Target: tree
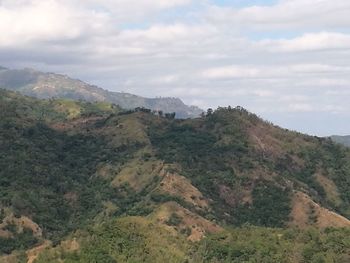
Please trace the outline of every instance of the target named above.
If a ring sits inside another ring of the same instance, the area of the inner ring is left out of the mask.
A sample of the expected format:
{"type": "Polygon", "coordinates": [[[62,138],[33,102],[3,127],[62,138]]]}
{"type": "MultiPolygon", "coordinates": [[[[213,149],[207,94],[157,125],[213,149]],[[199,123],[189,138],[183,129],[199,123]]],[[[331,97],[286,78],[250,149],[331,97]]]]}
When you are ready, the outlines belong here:
{"type": "Polygon", "coordinates": [[[206,117],[207,116],[211,116],[213,113],[213,109],[212,108],[208,108],[207,113],[206,117]]]}
{"type": "Polygon", "coordinates": [[[175,118],[176,114],[175,112],[171,113],[166,113],[165,116],[167,119],[171,120],[175,118]]]}

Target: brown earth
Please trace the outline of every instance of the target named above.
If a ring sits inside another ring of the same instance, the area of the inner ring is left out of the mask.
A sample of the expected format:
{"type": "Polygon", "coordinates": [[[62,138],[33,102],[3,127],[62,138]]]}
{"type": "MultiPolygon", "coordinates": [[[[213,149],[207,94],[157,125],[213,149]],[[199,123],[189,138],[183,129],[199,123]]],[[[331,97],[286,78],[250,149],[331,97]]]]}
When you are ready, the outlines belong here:
{"type": "Polygon", "coordinates": [[[292,203],[291,221],[290,224],[292,226],[296,226],[301,228],[305,228],[311,225],[319,228],[334,227],[350,227],[350,220],[338,214],[327,209],[322,207],[311,199],[307,194],[300,192],[296,192],[293,198],[292,203]]]}
{"type": "Polygon", "coordinates": [[[165,170],[164,165],[162,161],[156,160],[143,161],[142,158],[137,158],[132,160],[123,166],[120,171],[115,177],[111,183],[113,187],[118,187],[126,183],[134,190],[138,192],[142,191],[147,185],[151,183],[153,179],[157,176],[162,177],[165,175],[165,170]]]}
{"type": "Polygon", "coordinates": [[[200,209],[209,209],[209,205],[207,200],[203,196],[201,192],[195,187],[191,184],[190,180],[182,176],[168,172],[164,177],[160,184],[160,188],[161,192],[164,192],[170,195],[178,197],[200,209]]]}
{"type": "Polygon", "coordinates": [[[331,202],[336,205],[340,205],[342,202],[338,189],[334,182],[325,176],[320,172],[318,172],[315,177],[318,183],[322,186],[326,193],[327,199],[331,202]]]}
{"type": "Polygon", "coordinates": [[[162,224],[167,225],[167,222],[173,213],[174,213],[181,218],[181,223],[176,226],[168,226],[169,228],[173,228],[180,233],[187,229],[188,235],[187,239],[191,241],[198,241],[205,237],[205,233],[215,233],[219,232],[223,230],[221,227],[210,221],[184,208],[175,202],[167,202],[160,206],[155,212],[150,215],[151,218],[162,224]]]}
{"type": "Polygon", "coordinates": [[[42,231],[40,227],[34,222],[29,218],[25,216],[21,216],[20,218],[16,218],[13,214],[9,214],[11,215],[6,216],[1,225],[0,223],[0,230],[2,230],[4,235],[5,233],[6,235],[6,229],[5,232],[3,228],[10,224],[13,224],[17,226],[18,232],[22,232],[24,228],[31,229],[33,233],[33,235],[40,238],[41,236],[42,238],[42,231]]]}
{"type": "Polygon", "coordinates": [[[0,263],[18,263],[18,259],[17,255],[13,254],[9,255],[3,256],[0,257],[0,263]]]}
{"type": "Polygon", "coordinates": [[[39,254],[47,248],[51,246],[51,242],[47,240],[44,243],[39,246],[35,247],[31,249],[26,252],[27,256],[27,263],[32,263],[38,258],[39,254]]]}
{"type": "Polygon", "coordinates": [[[234,207],[239,204],[251,204],[252,202],[251,187],[236,187],[233,191],[233,189],[225,185],[219,185],[219,192],[220,198],[222,198],[226,203],[232,207],[234,207]]]}
{"type": "MultiPolygon", "coordinates": [[[[304,146],[310,144],[305,140],[303,140],[303,135],[293,132],[287,133],[282,129],[278,127],[262,122],[255,125],[252,125],[247,129],[247,133],[251,142],[258,152],[261,152],[262,155],[266,157],[271,157],[276,159],[282,156],[287,152],[291,150],[298,150],[299,146],[304,146]]],[[[290,156],[294,165],[302,168],[305,164],[304,160],[293,154],[290,156]]]]}

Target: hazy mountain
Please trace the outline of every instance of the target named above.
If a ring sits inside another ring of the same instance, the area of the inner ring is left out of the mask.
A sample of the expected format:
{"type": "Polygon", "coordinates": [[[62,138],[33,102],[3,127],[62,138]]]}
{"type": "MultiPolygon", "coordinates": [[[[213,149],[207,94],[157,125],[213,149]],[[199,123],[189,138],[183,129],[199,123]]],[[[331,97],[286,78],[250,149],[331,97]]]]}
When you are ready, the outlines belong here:
{"type": "Polygon", "coordinates": [[[350,136],[331,136],[332,140],[336,142],[344,145],[350,147],[350,136]]]}
{"type": "Polygon", "coordinates": [[[350,210],[350,149],[334,143],[329,139],[319,138],[288,131],[272,125],[241,108],[221,108],[200,118],[179,120],[154,115],[147,111],[126,111],[107,103],[94,103],[66,100],[40,100],[0,90],[0,251],[0,262],[117,262],[195,262],[321,262],[326,254],[328,262],[349,262],[350,210]]]}
{"type": "Polygon", "coordinates": [[[51,73],[45,73],[33,70],[34,69],[12,70],[0,67],[0,88],[17,91],[25,95],[36,97],[41,99],[52,98],[62,98],[78,100],[95,101],[103,101],[117,104],[126,109],[132,109],[138,107],[143,107],[155,110],[160,110],[164,112],[176,112],[176,118],[190,118],[197,117],[201,114],[202,110],[194,106],[187,106],[179,98],[146,98],[127,93],[113,92],[102,89],[96,86],[90,85],[79,80],[69,78],[68,76],[51,73]]]}

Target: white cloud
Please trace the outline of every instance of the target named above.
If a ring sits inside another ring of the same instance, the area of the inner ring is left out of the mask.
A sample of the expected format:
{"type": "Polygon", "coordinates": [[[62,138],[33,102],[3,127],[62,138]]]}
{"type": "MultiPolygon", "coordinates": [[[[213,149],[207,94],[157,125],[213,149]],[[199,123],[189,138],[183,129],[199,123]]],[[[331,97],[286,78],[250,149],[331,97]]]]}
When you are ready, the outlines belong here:
{"type": "Polygon", "coordinates": [[[132,42],[137,41],[151,41],[152,43],[157,42],[170,44],[173,42],[177,42],[184,39],[196,39],[200,38],[204,36],[208,36],[210,33],[216,31],[212,28],[207,26],[192,26],[176,23],[178,24],[164,25],[154,25],[148,29],[142,30],[125,30],[120,33],[120,39],[124,41],[132,42]]]}
{"type": "Polygon", "coordinates": [[[155,84],[159,84],[168,85],[175,82],[179,80],[179,76],[175,75],[165,75],[163,76],[152,78],[150,82],[155,84]]]}
{"type": "Polygon", "coordinates": [[[246,79],[252,79],[256,78],[259,79],[288,78],[292,78],[296,77],[300,75],[319,74],[324,74],[339,73],[350,74],[350,67],[345,67],[328,65],[320,64],[296,64],[294,65],[283,65],[283,67],[278,65],[272,66],[259,66],[261,67],[253,66],[237,65],[212,68],[203,71],[200,75],[204,78],[217,80],[222,79],[233,79],[237,78],[246,79]]]}
{"type": "Polygon", "coordinates": [[[206,70],[202,73],[202,77],[204,77],[210,79],[216,79],[237,78],[253,78],[262,77],[263,73],[262,70],[254,67],[234,66],[230,66],[226,67],[223,67],[213,68],[206,70]]]}
{"type": "Polygon", "coordinates": [[[255,89],[257,90],[253,90],[252,93],[253,94],[259,97],[272,97],[276,96],[276,93],[274,91],[266,89],[255,89]]]}
{"type": "Polygon", "coordinates": [[[73,5],[64,3],[66,1],[46,0],[5,0],[0,3],[0,46],[24,46],[28,44],[37,42],[62,41],[72,40],[92,34],[100,34],[105,33],[110,26],[111,19],[105,12],[95,12],[94,10],[78,9],[73,5]]]}
{"type": "Polygon", "coordinates": [[[308,33],[301,36],[293,39],[271,40],[264,40],[259,43],[265,47],[269,50],[273,52],[279,51],[288,52],[312,51],[333,50],[339,50],[350,49],[350,35],[346,34],[330,32],[322,32],[318,33],[308,33]]]}
{"type": "Polygon", "coordinates": [[[298,115],[323,113],[327,111],[345,114],[349,111],[350,67],[350,41],[349,26],[350,0],[282,0],[268,6],[250,6],[241,8],[210,6],[207,1],[187,0],[0,0],[0,65],[11,67],[30,67],[67,74],[113,90],[131,92],[146,96],[175,96],[183,98],[186,102],[214,108],[219,105],[240,105],[264,114],[269,112],[271,118],[279,113],[290,113],[298,115]]]}
{"type": "MultiPolygon", "coordinates": [[[[91,7],[103,7],[110,11],[110,12],[119,13],[131,11],[137,14],[141,11],[144,15],[152,12],[186,5],[190,4],[193,0],[84,0],[85,4],[90,4],[91,7]]],[[[77,0],[70,0],[75,1],[80,2],[77,0]]],[[[129,16],[130,14],[124,14],[129,16]]]]}
{"type": "Polygon", "coordinates": [[[350,26],[350,21],[347,16],[350,12],[350,2],[346,0],[280,0],[277,4],[269,6],[253,6],[240,9],[221,7],[212,7],[208,16],[211,20],[220,22],[225,24],[228,22],[241,26],[244,28],[251,27],[258,30],[288,29],[303,28],[301,29],[311,28],[315,29],[322,28],[347,27],[350,26]]]}
{"type": "MultiPolygon", "coordinates": [[[[16,46],[34,42],[47,41],[55,41],[70,40],[79,38],[103,35],[104,38],[117,33],[117,29],[124,23],[137,20],[158,11],[179,6],[190,4],[193,0],[119,0],[115,1],[109,0],[100,0],[102,1],[90,0],[85,1],[71,0],[4,0],[0,2],[0,46],[16,46]]],[[[166,31],[168,37],[176,36],[186,33],[186,28],[178,25],[171,28],[153,27],[148,30],[145,34],[155,38],[166,31]]],[[[142,33],[135,30],[134,35],[142,33]]]]}
{"type": "Polygon", "coordinates": [[[289,104],[287,107],[288,111],[293,112],[310,112],[315,111],[315,109],[312,105],[305,103],[296,103],[292,104],[289,104]]]}
{"type": "Polygon", "coordinates": [[[110,13],[116,23],[138,22],[145,18],[149,18],[149,16],[155,15],[160,12],[164,12],[169,9],[186,6],[197,0],[83,0],[85,1],[77,0],[62,0],[72,3],[81,8],[93,9],[98,11],[102,10],[110,13]]]}

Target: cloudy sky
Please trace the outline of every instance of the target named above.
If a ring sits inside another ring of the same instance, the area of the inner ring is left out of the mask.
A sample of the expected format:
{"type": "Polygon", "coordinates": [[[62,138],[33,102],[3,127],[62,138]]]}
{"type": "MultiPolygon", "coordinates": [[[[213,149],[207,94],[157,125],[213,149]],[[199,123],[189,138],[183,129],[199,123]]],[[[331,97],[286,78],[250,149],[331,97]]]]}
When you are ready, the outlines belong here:
{"type": "Polygon", "coordinates": [[[66,74],[114,91],[125,91],[149,97],[162,96],[180,97],[188,104],[198,105],[203,108],[232,105],[240,105],[281,126],[317,135],[350,134],[350,0],[150,0],[0,0],[0,65],[15,68],[29,67],[66,74]]]}

